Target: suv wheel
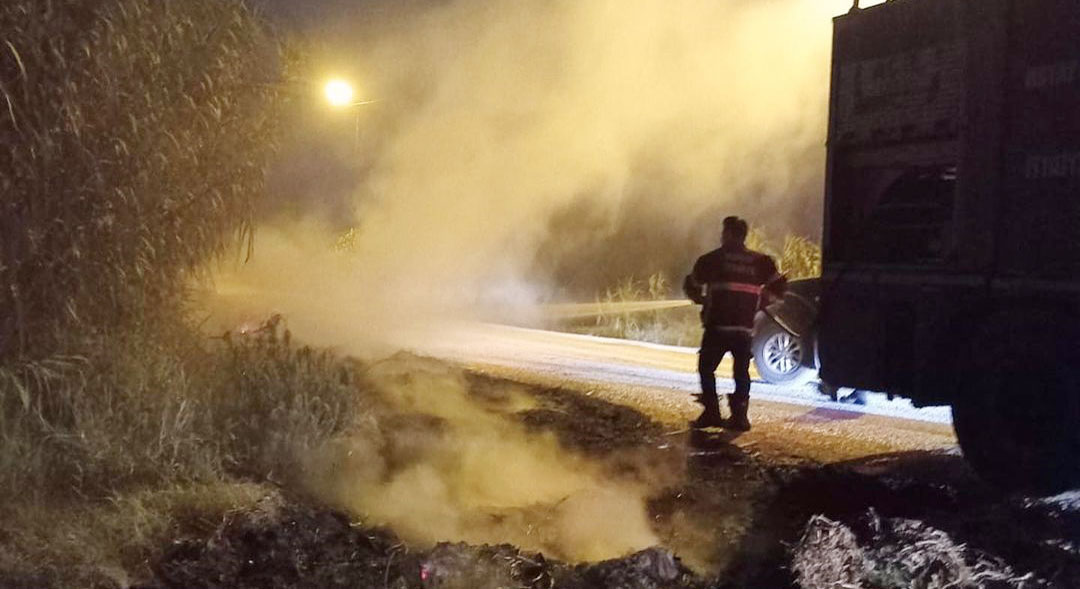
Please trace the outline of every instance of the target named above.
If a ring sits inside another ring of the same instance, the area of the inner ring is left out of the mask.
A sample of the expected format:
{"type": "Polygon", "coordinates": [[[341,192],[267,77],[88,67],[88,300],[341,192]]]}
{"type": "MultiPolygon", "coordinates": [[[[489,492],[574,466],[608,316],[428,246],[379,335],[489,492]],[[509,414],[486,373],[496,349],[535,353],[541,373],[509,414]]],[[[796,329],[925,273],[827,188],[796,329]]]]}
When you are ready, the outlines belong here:
{"type": "Polygon", "coordinates": [[[797,385],[804,384],[814,378],[817,371],[807,365],[812,359],[812,351],[803,338],[793,335],[771,319],[765,317],[755,331],[752,342],[752,352],[758,372],[765,381],[774,384],[797,385]]]}

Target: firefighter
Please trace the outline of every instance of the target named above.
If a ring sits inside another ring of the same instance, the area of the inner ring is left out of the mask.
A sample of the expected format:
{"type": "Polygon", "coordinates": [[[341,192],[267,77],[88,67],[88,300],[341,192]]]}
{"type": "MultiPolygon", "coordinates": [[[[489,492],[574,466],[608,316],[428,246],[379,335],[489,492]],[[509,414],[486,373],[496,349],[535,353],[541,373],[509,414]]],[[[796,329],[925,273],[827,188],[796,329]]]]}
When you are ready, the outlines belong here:
{"type": "Polygon", "coordinates": [[[690,424],[693,428],[722,427],[739,431],[750,430],[748,415],[750,382],[751,338],[756,313],[763,304],[763,297],[782,297],[786,289],[787,279],[778,272],[774,260],[769,256],[747,249],[745,242],[748,231],[747,221],[734,216],[724,218],[721,247],[698,258],[691,273],[686,277],[683,287],[686,294],[693,302],[702,305],[701,317],[704,330],[699,356],[698,368],[702,390],[698,401],[705,407],[703,413],[690,424]],[[728,398],[731,419],[723,420],[716,389],[715,370],[727,352],[733,354],[735,390],[728,398]]]}

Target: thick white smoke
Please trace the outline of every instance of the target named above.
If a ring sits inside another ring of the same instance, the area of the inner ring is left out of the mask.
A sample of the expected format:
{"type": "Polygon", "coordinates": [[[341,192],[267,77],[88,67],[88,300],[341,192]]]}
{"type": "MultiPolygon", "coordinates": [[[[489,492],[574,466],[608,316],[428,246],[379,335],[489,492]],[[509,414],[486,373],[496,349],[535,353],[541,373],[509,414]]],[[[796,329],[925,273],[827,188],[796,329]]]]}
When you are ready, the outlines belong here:
{"type": "Polygon", "coordinates": [[[530,433],[513,417],[513,412],[532,408],[534,402],[508,385],[499,391],[498,409],[486,405],[468,392],[469,385],[458,371],[413,358],[399,357],[375,365],[370,374],[392,411],[373,427],[357,428],[357,433],[317,452],[308,460],[311,490],[319,496],[350,511],[368,524],[388,525],[406,541],[428,545],[447,540],[494,544],[508,542],[560,558],[582,561],[615,557],[657,544],[659,540],[650,526],[646,504],[648,493],[657,490],[642,481],[619,480],[599,464],[563,448],[552,434],[530,433]]]}
{"type": "MultiPolygon", "coordinates": [[[[349,65],[363,98],[380,100],[361,111],[360,149],[339,157],[353,160],[356,177],[345,207],[336,207],[332,230],[356,227],[355,255],[366,282],[409,301],[450,298],[481,306],[501,299],[530,300],[565,289],[558,277],[588,275],[594,266],[623,274],[678,273],[716,239],[717,219],[734,212],[780,232],[816,235],[820,224],[831,17],[851,5],[845,0],[532,0],[517,2],[453,0],[442,2],[366,2],[345,13],[327,34],[335,63],[349,65]]],[[[278,232],[309,231],[291,224],[305,202],[324,204],[326,181],[289,183],[292,216],[276,222],[278,232]]],[[[280,269],[280,262],[256,249],[255,271],[280,269]]],[[[338,112],[338,122],[351,138],[352,117],[338,112]]],[[[324,245],[334,240],[329,234],[318,237],[324,245]]]]}
{"type": "Polygon", "coordinates": [[[688,234],[703,214],[713,223],[723,212],[740,212],[780,230],[811,232],[818,226],[824,150],[830,13],[819,0],[558,0],[498,2],[464,0],[427,5],[384,33],[377,21],[361,28],[375,38],[365,59],[386,116],[393,119],[389,134],[372,138],[372,168],[356,201],[359,254],[388,276],[424,277],[438,284],[457,284],[462,277],[529,281],[539,245],[560,240],[551,218],[582,199],[607,216],[608,226],[589,226],[589,232],[614,231],[617,220],[640,214],[654,216],[659,202],[667,214],[656,219],[656,234],[688,234]]]}
{"type": "MultiPolygon", "coordinates": [[[[816,232],[819,221],[828,81],[830,17],[850,6],[847,0],[561,0],[402,2],[367,2],[342,18],[337,37],[353,41],[340,49],[351,57],[364,98],[381,100],[363,113],[360,148],[337,154],[355,160],[348,201],[330,222],[302,218],[330,182],[289,180],[294,207],[259,231],[253,260],[217,273],[219,325],[276,310],[299,338],[316,345],[337,345],[352,353],[384,353],[403,331],[421,329],[437,318],[490,317],[494,307],[526,306],[560,290],[557,278],[576,263],[581,272],[676,272],[712,243],[720,217],[737,212],[780,231],[816,232]],[[344,252],[332,248],[342,228],[356,229],[344,252]]],[[[354,440],[324,457],[317,488],[368,519],[396,526],[409,538],[487,541],[507,539],[538,547],[553,546],[570,558],[596,558],[643,546],[655,540],[645,523],[642,488],[607,489],[592,467],[564,454],[550,438],[536,438],[463,402],[461,384],[452,378],[386,389],[408,412],[418,408],[441,419],[445,429],[415,439],[431,447],[406,468],[390,469],[376,444],[354,440]],[[513,523],[513,510],[555,501],[550,527],[539,541],[515,526],[478,526],[476,506],[504,505],[513,523]],[[625,517],[617,539],[597,523],[613,511],[625,517]],[[553,481],[554,486],[516,487],[521,480],[553,481]]],[[[351,116],[341,120],[352,138],[351,116]]]]}

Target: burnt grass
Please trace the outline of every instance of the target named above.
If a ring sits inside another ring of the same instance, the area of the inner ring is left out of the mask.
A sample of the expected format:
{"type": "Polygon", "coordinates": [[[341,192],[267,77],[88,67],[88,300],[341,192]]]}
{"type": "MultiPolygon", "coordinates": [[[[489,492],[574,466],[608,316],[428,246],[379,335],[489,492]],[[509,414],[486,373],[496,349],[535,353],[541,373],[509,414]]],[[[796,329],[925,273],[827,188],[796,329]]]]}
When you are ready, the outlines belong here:
{"type": "Polygon", "coordinates": [[[591,587],[620,587],[648,589],[707,586],[667,551],[650,549],[621,559],[577,566],[546,560],[541,554],[525,552],[509,545],[479,546],[445,543],[424,551],[411,550],[388,530],[363,528],[352,525],[344,515],[290,501],[286,506],[237,515],[223,524],[210,540],[178,540],[155,567],[156,580],[140,589],[306,588],[315,589],[335,588],[478,589],[507,587],[584,589],[591,587]]]}
{"type": "MultiPolygon", "coordinates": [[[[657,491],[648,505],[656,533],[665,546],[614,560],[580,565],[563,563],[509,546],[471,546],[450,543],[422,549],[405,545],[389,530],[357,526],[345,516],[296,498],[270,508],[232,516],[209,539],[177,539],[154,569],[155,579],[144,589],[197,589],[305,587],[467,588],[508,587],[539,588],[798,587],[791,567],[793,550],[811,518],[818,515],[856,527],[868,516],[911,519],[942,531],[972,554],[1002,562],[1018,573],[1032,572],[1052,587],[1080,587],[1080,516],[1073,512],[999,493],[975,478],[958,455],[917,451],[836,464],[771,465],[766,458],[739,449],[728,434],[672,432],[638,411],[564,389],[534,389],[537,406],[513,415],[532,430],[553,432],[563,445],[597,460],[622,480],[652,481],[657,491]],[[692,572],[677,556],[692,553],[703,574],[692,572]]],[[[497,381],[471,374],[469,384],[485,403],[497,407],[501,400],[497,381]]]]}

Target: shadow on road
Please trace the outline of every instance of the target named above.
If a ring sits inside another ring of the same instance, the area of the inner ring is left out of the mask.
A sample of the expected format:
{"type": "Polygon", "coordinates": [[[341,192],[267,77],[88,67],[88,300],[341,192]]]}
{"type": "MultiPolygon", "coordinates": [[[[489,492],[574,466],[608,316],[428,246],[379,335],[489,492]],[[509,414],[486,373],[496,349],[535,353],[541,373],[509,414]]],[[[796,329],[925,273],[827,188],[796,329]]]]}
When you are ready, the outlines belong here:
{"type": "Polygon", "coordinates": [[[863,412],[852,410],[836,409],[824,407],[818,407],[792,420],[797,423],[818,423],[834,421],[847,421],[859,419],[865,415],[863,412]]]}

